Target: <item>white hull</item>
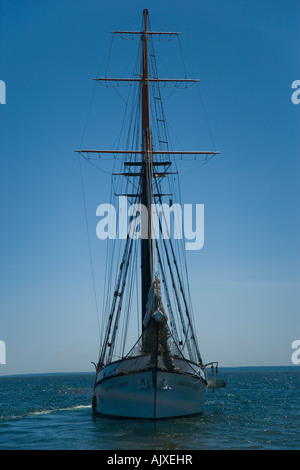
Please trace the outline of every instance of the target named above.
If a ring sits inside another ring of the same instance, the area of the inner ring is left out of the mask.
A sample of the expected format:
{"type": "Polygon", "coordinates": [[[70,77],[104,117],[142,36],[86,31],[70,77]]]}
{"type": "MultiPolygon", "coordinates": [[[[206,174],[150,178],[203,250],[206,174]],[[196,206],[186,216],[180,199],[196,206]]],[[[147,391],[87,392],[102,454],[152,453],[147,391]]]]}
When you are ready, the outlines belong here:
{"type": "Polygon", "coordinates": [[[181,371],[177,368],[172,372],[165,370],[156,370],[152,367],[151,370],[134,371],[130,370],[129,364],[126,364],[127,373],[115,373],[121,369],[122,361],[114,371],[110,373],[109,366],[103,370],[102,377],[98,381],[95,387],[95,392],[96,402],[94,406],[95,411],[111,417],[138,418],[156,419],[192,415],[202,412],[207,383],[201,375],[190,375],[181,371]]]}

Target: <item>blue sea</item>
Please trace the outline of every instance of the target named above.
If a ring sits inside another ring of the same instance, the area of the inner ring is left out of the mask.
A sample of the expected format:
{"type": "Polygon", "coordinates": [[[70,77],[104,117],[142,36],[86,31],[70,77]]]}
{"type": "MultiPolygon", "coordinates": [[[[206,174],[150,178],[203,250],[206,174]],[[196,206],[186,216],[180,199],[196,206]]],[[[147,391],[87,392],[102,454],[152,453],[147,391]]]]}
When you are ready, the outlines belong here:
{"type": "Polygon", "coordinates": [[[93,415],[91,405],[93,390],[94,374],[59,374],[0,377],[0,450],[114,450],[118,451],[151,450],[185,451],[190,450],[300,450],[300,367],[290,368],[221,368],[218,376],[226,381],[226,387],[215,391],[208,390],[203,413],[197,416],[163,420],[155,422],[144,420],[114,420],[93,415]]]}

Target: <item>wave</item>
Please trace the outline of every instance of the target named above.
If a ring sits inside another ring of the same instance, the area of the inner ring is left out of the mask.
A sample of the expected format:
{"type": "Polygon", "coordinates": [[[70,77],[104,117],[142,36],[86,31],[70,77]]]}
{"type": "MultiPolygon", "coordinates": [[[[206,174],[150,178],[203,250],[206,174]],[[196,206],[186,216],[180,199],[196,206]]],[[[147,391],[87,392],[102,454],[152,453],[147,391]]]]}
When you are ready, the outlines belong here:
{"type": "Polygon", "coordinates": [[[73,411],[78,410],[89,409],[93,406],[91,405],[77,405],[75,406],[59,408],[55,408],[47,410],[40,410],[28,413],[28,416],[34,416],[48,414],[63,411],[73,411]]]}
{"type": "Polygon", "coordinates": [[[63,407],[48,409],[37,410],[33,411],[29,411],[26,413],[1,415],[0,418],[0,424],[2,425],[6,422],[25,419],[31,417],[35,417],[49,414],[54,413],[68,411],[77,411],[91,409],[92,405],[77,405],[75,406],[63,407]]]}

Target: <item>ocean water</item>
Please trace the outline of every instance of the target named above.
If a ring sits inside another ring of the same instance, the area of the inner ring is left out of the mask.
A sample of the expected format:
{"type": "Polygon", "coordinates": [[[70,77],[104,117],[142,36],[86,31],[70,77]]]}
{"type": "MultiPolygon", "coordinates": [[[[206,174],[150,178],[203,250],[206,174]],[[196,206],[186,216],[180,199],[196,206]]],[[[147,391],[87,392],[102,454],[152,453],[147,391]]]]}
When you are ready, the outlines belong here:
{"type": "Polygon", "coordinates": [[[128,450],[178,450],[300,450],[300,368],[284,369],[220,369],[219,378],[226,380],[226,387],[217,391],[208,390],[203,413],[197,416],[163,420],[155,422],[144,420],[114,420],[93,415],[91,405],[94,374],[73,374],[0,377],[0,450],[128,450]]]}

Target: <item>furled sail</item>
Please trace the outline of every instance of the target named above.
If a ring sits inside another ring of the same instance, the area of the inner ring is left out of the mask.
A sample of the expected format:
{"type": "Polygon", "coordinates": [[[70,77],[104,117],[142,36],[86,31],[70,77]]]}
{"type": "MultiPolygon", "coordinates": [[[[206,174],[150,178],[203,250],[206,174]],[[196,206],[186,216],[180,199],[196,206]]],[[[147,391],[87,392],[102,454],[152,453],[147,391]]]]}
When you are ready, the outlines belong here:
{"type": "Polygon", "coordinates": [[[148,299],[146,306],[146,313],[143,322],[144,331],[143,334],[143,353],[147,354],[151,353],[151,360],[154,364],[158,353],[160,354],[164,364],[169,371],[173,371],[174,367],[173,363],[172,356],[168,342],[170,335],[167,323],[169,321],[162,302],[160,288],[160,280],[157,275],[149,290],[148,299]]]}

